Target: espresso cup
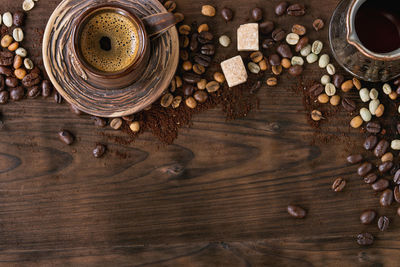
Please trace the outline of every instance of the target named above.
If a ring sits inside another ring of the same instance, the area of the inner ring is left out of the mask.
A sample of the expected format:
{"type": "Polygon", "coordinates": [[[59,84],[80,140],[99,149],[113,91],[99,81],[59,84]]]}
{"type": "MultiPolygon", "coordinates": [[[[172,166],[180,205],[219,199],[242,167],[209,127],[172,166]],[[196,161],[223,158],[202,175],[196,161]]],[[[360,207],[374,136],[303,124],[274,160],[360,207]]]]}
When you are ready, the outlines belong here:
{"type": "Polygon", "coordinates": [[[73,43],[72,50],[77,62],[85,73],[87,77],[86,82],[95,87],[106,87],[110,89],[118,89],[126,87],[132,84],[140,78],[148,65],[151,47],[151,40],[155,38],[176,24],[175,17],[170,13],[158,13],[141,19],[129,10],[114,4],[103,4],[89,9],[82,14],[77,20],[73,28],[73,43]]]}

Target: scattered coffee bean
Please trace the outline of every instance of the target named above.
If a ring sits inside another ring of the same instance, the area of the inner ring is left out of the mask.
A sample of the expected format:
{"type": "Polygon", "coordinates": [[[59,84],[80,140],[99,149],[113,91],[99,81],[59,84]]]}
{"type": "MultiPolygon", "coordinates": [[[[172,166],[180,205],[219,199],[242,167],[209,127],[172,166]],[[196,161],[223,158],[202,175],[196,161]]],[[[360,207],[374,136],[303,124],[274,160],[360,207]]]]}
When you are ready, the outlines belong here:
{"type": "Polygon", "coordinates": [[[11,100],[13,101],[17,101],[21,100],[24,96],[25,92],[23,88],[19,86],[18,87],[12,88],[10,91],[10,95],[9,95],[11,100]]]}
{"type": "Polygon", "coordinates": [[[326,67],[326,69],[329,75],[334,75],[336,72],[336,70],[333,64],[328,64],[326,67]]]}
{"type": "Polygon", "coordinates": [[[210,17],[214,17],[216,13],[216,11],[214,7],[210,5],[203,5],[201,11],[202,15],[210,17]]]}
{"type": "Polygon", "coordinates": [[[314,84],[309,90],[309,92],[311,95],[315,97],[319,95],[324,91],[324,87],[321,84],[317,83],[319,84],[314,84]]]}
{"type": "Polygon", "coordinates": [[[182,101],[182,96],[175,96],[173,100],[171,106],[173,106],[171,107],[175,109],[179,107],[182,101]]]}
{"type": "Polygon", "coordinates": [[[263,16],[263,13],[261,9],[259,8],[254,8],[251,13],[253,20],[257,22],[261,20],[262,20],[263,16]]]}
{"type": "Polygon", "coordinates": [[[329,55],[325,54],[321,55],[319,59],[319,63],[318,63],[320,68],[326,68],[330,61],[329,55]]]}
{"type": "Polygon", "coordinates": [[[275,6],[275,13],[277,16],[281,16],[285,14],[289,4],[287,3],[289,2],[284,1],[279,3],[275,6]]]}
{"type": "Polygon", "coordinates": [[[389,147],[389,142],[385,140],[381,140],[377,145],[375,148],[374,153],[374,154],[377,158],[381,158],[387,151],[387,150],[389,147]]]}
{"type": "Polygon", "coordinates": [[[23,80],[27,73],[25,69],[21,68],[14,70],[14,73],[15,77],[19,79],[19,80],[23,80]]]}
{"type": "Polygon", "coordinates": [[[13,52],[18,49],[19,45],[19,43],[17,42],[13,42],[12,44],[8,46],[8,50],[12,52],[13,52]]]}
{"type": "Polygon", "coordinates": [[[22,29],[18,27],[14,29],[13,32],[13,37],[16,42],[22,42],[24,38],[24,33],[22,29]]]}
{"type": "Polygon", "coordinates": [[[383,115],[384,111],[384,109],[385,109],[383,104],[380,104],[376,110],[375,112],[375,116],[379,118],[380,117],[383,115]]]}
{"type": "Polygon", "coordinates": [[[55,103],[60,104],[64,103],[63,102],[63,98],[57,91],[54,95],[54,99],[55,103]]]}
{"type": "Polygon", "coordinates": [[[381,127],[380,123],[376,122],[369,122],[368,124],[367,122],[366,128],[367,132],[375,134],[379,134],[377,133],[381,132],[381,127]]]}
{"type": "Polygon", "coordinates": [[[289,33],[286,37],[286,42],[290,45],[296,45],[299,41],[300,38],[298,34],[293,33],[289,33]]]}
{"type": "Polygon", "coordinates": [[[400,140],[396,139],[397,140],[392,140],[391,144],[391,148],[394,150],[400,150],[400,140]]]}
{"type": "Polygon", "coordinates": [[[214,37],[212,33],[208,32],[202,32],[200,33],[199,33],[198,37],[198,41],[202,44],[206,44],[211,42],[212,41],[214,37]]]}
{"type": "Polygon", "coordinates": [[[324,23],[322,19],[317,19],[313,21],[313,28],[317,31],[321,30],[324,27],[324,23]]]}
{"type": "Polygon", "coordinates": [[[208,24],[204,24],[206,23],[202,24],[198,27],[197,32],[198,30],[198,33],[204,32],[208,32],[209,31],[209,27],[208,24]]]}
{"type": "Polygon", "coordinates": [[[281,59],[278,54],[271,54],[269,57],[269,62],[271,66],[276,66],[280,65],[281,59]]]}
{"type": "Polygon", "coordinates": [[[389,185],[389,181],[386,179],[383,178],[376,181],[376,182],[371,185],[372,189],[375,191],[382,191],[388,188],[389,185]]]}
{"type": "Polygon", "coordinates": [[[394,188],[394,198],[397,203],[400,203],[400,185],[395,185],[394,188]]]}
{"type": "Polygon", "coordinates": [[[321,41],[317,40],[315,41],[314,41],[311,47],[311,52],[316,55],[320,54],[321,50],[322,52],[323,47],[323,43],[321,41]]]}
{"type": "Polygon", "coordinates": [[[298,52],[299,52],[308,45],[309,40],[308,37],[304,36],[306,37],[302,37],[298,42],[295,48],[295,51],[298,52]]]}
{"type": "Polygon", "coordinates": [[[271,67],[273,74],[277,75],[277,76],[281,74],[283,70],[282,66],[280,65],[276,65],[278,66],[273,66],[271,67]]]}
{"type": "Polygon", "coordinates": [[[346,180],[345,180],[342,178],[338,178],[333,182],[332,186],[332,190],[336,192],[342,192],[346,185],[346,180]]]}
{"type": "Polygon", "coordinates": [[[7,91],[1,91],[0,94],[0,104],[6,104],[8,102],[9,98],[9,92],[7,91]]]}
{"type": "Polygon", "coordinates": [[[106,150],[106,146],[102,144],[97,144],[95,148],[94,148],[92,153],[95,158],[100,158],[105,154],[106,150]]]}
{"type": "Polygon", "coordinates": [[[202,90],[206,89],[207,81],[206,79],[202,79],[198,82],[197,83],[197,88],[200,90],[202,90]]]}
{"type": "Polygon", "coordinates": [[[259,65],[253,62],[249,62],[248,64],[248,68],[251,73],[258,74],[260,72],[260,68],[259,65]]]}
{"type": "Polygon", "coordinates": [[[47,80],[43,80],[41,84],[42,96],[45,97],[49,97],[51,95],[53,88],[52,89],[52,84],[47,80]]]}
{"type": "Polygon", "coordinates": [[[110,127],[115,130],[119,130],[121,127],[123,122],[121,118],[115,118],[111,120],[110,123],[110,127]]]}
{"type": "Polygon", "coordinates": [[[250,58],[254,63],[258,63],[264,58],[263,54],[259,51],[255,51],[257,52],[254,52],[250,54],[250,58]]]}
{"type": "Polygon", "coordinates": [[[23,26],[25,18],[25,13],[21,11],[18,11],[14,13],[13,17],[13,21],[14,25],[18,27],[23,26]]]}
{"type": "Polygon", "coordinates": [[[203,90],[199,90],[195,92],[193,96],[196,101],[200,103],[205,103],[208,98],[208,94],[203,90]]]}
{"type": "Polygon", "coordinates": [[[370,90],[369,95],[370,99],[375,100],[377,100],[379,95],[379,92],[374,88],[370,90]]]}
{"type": "Polygon", "coordinates": [[[292,66],[299,65],[301,66],[304,65],[304,61],[302,57],[298,56],[293,56],[291,60],[291,64],[292,66]]]}
{"type": "Polygon", "coordinates": [[[353,154],[355,155],[350,155],[346,158],[347,162],[351,164],[355,164],[360,163],[363,159],[362,155],[360,154],[353,154]]]}
{"type": "Polygon", "coordinates": [[[291,16],[303,16],[305,13],[305,8],[303,4],[296,3],[298,4],[293,4],[288,7],[287,10],[287,14],[291,16]]]}
{"type": "Polygon", "coordinates": [[[375,183],[378,178],[377,174],[373,173],[370,173],[368,174],[363,178],[364,182],[368,184],[372,184],[375,183]]]}
{"type": "Polygon", "coordinates": [[[261,71],[266,71],[269,67],[267,62],[265,58],[263,59],[258,63],[260,67],[261,71]]]}
{"type": "Polygon", "coordinates": [[[231,21],[233,17],[233,11],[231,9],[227,8],[223,8],[221,11],[221,14],[223,18],[226,22],[231,21]]]}
{"type": "Polygon", "coordinates": [[[352,100],[348,98],[344,97],[342,100],[342,105],[345,110],[349,112],[352,112],[356,110],[356,103],[352,100]]]}
{"type": "Polygon", "coordinates": [[[198,39],[198,35],[199,34],[196,33],[192,34],[192,35],[190,39],[189,48],[192,51],[197,51],[198,49],[199,44],[198,39]]]}
{"type": "Polygon", "coordinates": [[[207,82],[206,89],[209,93],[212,93],[218,91],[220,87],[220,84],[219,83],[215,81],[212,81],[208,83],[207,82]]]}
{"type": "Polygon", "coordinates": [[[273,40],[277,42],[281,41],[282,40],[286,37],[285,31],[283,29],[279,28],[278,28],[274,30],[271,35],[273,40]]]}
{"type": "Polygon", "coordinates": [[[361,108],[360,111],[360,115],[364,122],[368,122],[372,119],[372,115],[368,109],[366,108],[361,108]]]}
{"type": "Polygon", "coordinates": [[[10,66],[12,65],[14,60],[14,54],[8,51],[3,51],[5,52],[0,52],[0,66],[10,66]]]}
{"type": "Polygon", "coordinates": [[[35,5],[35,4],[34,0],[24,0],[22,6],[23,10],[26,11],[30,11],[35,5]]]}
{"type": "Polygon", "coordinates": [[[350,122],[350,126],[353,128],[359,128],[363,123],[363,118],[362,120],[361,116],[357,115],[359,116],[354,117],[350,122]]]}
{"type": "Polygon", "coordinates": [[[200,81],[201,79],[201,77],[199,75],[191,73],[185,72],[187,73],[184,73],[182,77],[185,82],[192,84],[194,84],[200,81]]]}
{"type": "Polygon", "coordinates": [[[27,94],[29,98],[36,98],[40,95],[41,91],[39,86],[34,86],[30,88],[28,88],[28,92],[27,94]]]}
{"type": "Polygon", "coordinates": [[[384,162],[386,162],[393,161],[394,157],[392,153],[391,152],[387,152],[389,153],[385,153],[381,158],[381,161],[384,162]]]}
{"type": "Polygon", "coordinates": [[[39,74],[31,72],[23,78],[22,83],[25,87],[31,87],[40,83],[41,82],[41,78],[40,78],[39,74]]]}
{"type": "Polygon", "coordinates": [[[283,68],[288,69],[291,67],[291,61],[287,58],[282,58],[281,63],[281,64],[283,68]]]}
{"type": "Polygon", "coordinates": [[[400,185],[400,170],[397,170],[393,178],[393,180],[396,185],[400,185]]]}
{"type": "Polygon", "coordinates": [[[275,43],[275,41],[271,39],[265,39],[262,44],[263,49],[268,49],[273,47],[275,43]]]}
{"type": "Polygon", "coordinates": [[[319,120],[323,119],[322,113],[318,110],[314,110],[311,112],[311,116],[312,120],[317,121],[321,121],[319,120]]]}
{"type": "Polygon", "coordinates": [[[280,44],[276,49],[277,53],[284,58],[292,58],[293,56],[292,52],[290,48],[287,44],[280,44]]]}
{"type": "Polygon", "coordinates": [[[357,172],[359,176],[363,177],[367,175],[372,170],[373,166],[371,163],[367,162],[366,162],[362,164],[361,164],[358,169],[357,172]]]}
{"type": "Polygon", "coordinates": [[[329,96],[324,93],[323,93],[319,95],[317,99],[319,103],[324,104],[328,103],[330,100],[329,96]]]}
{"type": "Polygon", "coordinates": [[[268,86],[276,86],[277,84],[277,78],[275,77],[272,77],[268,78],[266,82],[268,86]]]}
{"type": "Polygon", "coordinates": [[[288,212],[292,217],[300,219],[305,217],[307,213],[306,210],[299,206],[295,205],[288,205],[287,210],[288,212]]]}
{"type": "Polygon", "coordinates": [[[224,35],[222,35],[219,39],[219,43],[224,47],[229,47],[230,43],[231,45],[231,40],[228,36],[224,35]]]}
{"type": "Polygon", "coordinates": [[[131,132],[136,133],[138,133],[140,130],[140,123],[138,121],[134,121],[129,124],[129,129],[130,127],[131,132]]]}
{"type": "Polygon", "coordinates": [[[321,84],[324,85],[325,85],[331,82],[331,79],[329,75],[323,75],[321,78],[321,84]]]}
{"type": "Polygon", "coordinates": [[[206,70],[204,66],[203,68],[203,66],[198,64],[194,64],[192,70],[193,68],[193,72],[200,75],[205,73],[206,70]]]}
{"type": "Polygon", "coordinates": [[[192,84],[188,84],[186,83],[184,84],[183,85],[183,92],[185,96],[191,96],[195,90],[195,88],[192,84]]]}
{"type": "Polygon", "coordinates": [[[214,80],[221,84],[225,82],[225,78],[224,74],[223,74],[220,72],[215,72],[213,76],[214,80]]]}
{"type": "Polygon", "coordinates": [[[300,50],[300,52],[301,56],[306,57],[311,53],[311,45],[309,44],[308,43],[305,47],[300,50]]]}
{"type": "Polygon", "coordinates": [[[310,53],[306,58],[306,60],[309,64],[313,64],[314,63],[318,60],[318,56],[316,54],[312,53],[310,53]]]}
{"type": "Polygon", "coordinates": [[[289,74],[293,76],[297,76],[301,75],[303,71],[303,67],[300,65],[294,65],[296,66],[291,66],[288,70],[289,74]]]}
{"type": "Polygon", "coordinates": [[[58,132],[58,136],[60,140],[64,143],[68,145],[71,145],[72,144],[74,140],[74,136],[69,131],[65,130],[60,130],[62,131],[58,132]]]}
{"type": "Polygon", "coordinates": [[[211,63],[211,59],[210,57],[205,55],[200,54],[198,55],[197,55],[193,58],[195,62],[196,63],[197,63],[207,68],[208,67],[209,67],[211,63]]]}
{"type": "Polygon", "coordinates": [[[292,27],[292,32],[297,34],[301,36],[306,34],[306,28],[302,25],[298,24],[294,24],[292,27]]]}
{"type": "Polygon", "coordinates": [[[358,79],[354,77],[352,80],[353,83],[357,90],[360,90],[361,88],[361,83],[358,79]]]}
{"type": "Polygon", "coordinates": [[[13,77],[7,77],[5,80],[5,85],[10,88],[13,88],[18,86],[19,82],[17,78],[13,77]]]}
{"type": "Polygon", "coordinates": [[[331,83],[327,83],[325,86],[325,92],[328,96],[332,96],[336,94],[336,90],[335,86],[331,83]]]}
{"type": "Polygon", "coordinates": [[[364,142],[363,147],[367,150],[373,150],[378,142],[378,138],[374,135],[371,135],[367,137],[364,142]]]}
{"type": "Polygon", "coordinates": [[[376,212],[373,210],[364,210],[360,216],[360,222],[365,225],[371,224],[375,218],[376,216],[376,212]]]}
{"type": "Polygon", "coordinates": [[[390,206],[392,204],[393,200],[393,191],[391,189],[387,189],[381,194],[380,198],[380,202],[381,206],[386,207],[390,206]]]}
{"type": "Polygon", "coordinates": [[[368,246],[373,244],[374,240],[374,238],[372,234],[368,233],[361,233],[357,235],[357,243],[362,246],[368,246]]]}
{"type": "Polygon", "coordinates": [[[195,99],[192,97],[188,97],[185,101],[186,106],[192,109],[196,108],[197,107],[197,103],[195,99]]]}
{"type": "Polygon", "coordinates": [[[380,231],[384,231],[388,229],[390,221],[388,217],[384,216],[381,216],[378,220],[377,226],[378,224],[378,228],[380,231]]]}
{"type": "Polygon", "coordinates": [[[344,76],[340,74],[335,74],[333,77],[333,82],[335,86],[335,87],[340,88],[341,88],[341,86],[344,81],[344,76]]]}
{"type": "Polygon", "coordinates": [[[377,99],[373,99],[375,100],[371,100],[369,103],[369,111],[370,111],[372,115],[376,115],[376,111],[378,108],[380,104],[380,101],[377,99]]]}
{"type": "Polygon", "coordinates": [[[275,25],[274,26],[274,22],[270,21],[264,21],[259,24],[259,29],[262,34],[267,35],[271,33],[274,29],[275,25]]]}
{"type": "Polygon", "coordinates": [[[5,12],[7,13],[4,13],[2,18],[3,22],[3,24],[7,27],[11,27],[13,23],[13,18],[11,13],[9,12],[5,12]]]}
{"type": "Polygon", "coordinates": [[[259,80],[255,82],[252,86],[250,90],[250,94],[256,94],[258,92],[262,85],[262,82],[259,80]]]}

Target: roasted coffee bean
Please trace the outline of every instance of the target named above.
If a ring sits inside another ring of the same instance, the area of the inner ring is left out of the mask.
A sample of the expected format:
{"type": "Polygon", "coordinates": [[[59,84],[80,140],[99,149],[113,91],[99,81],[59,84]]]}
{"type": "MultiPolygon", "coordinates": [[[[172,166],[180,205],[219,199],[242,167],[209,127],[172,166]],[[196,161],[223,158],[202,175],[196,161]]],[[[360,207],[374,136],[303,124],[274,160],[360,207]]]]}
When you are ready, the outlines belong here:
{"type": "Polygon", "coordinates": [[[400,185],[396,185],[394,188],[394,198],[397,203],[400,203],[400,185]]]}
{"type": "Polygon", "coordinates": [[[190,34],[192,29],[191,26],[184,24],[180,26],[179,26],[178,30],[181,35],[188,35],[190,34]]]}
{"type": "Polygon", "coordinates": [[[19,80],[17,78],[13,77],[8,77],[5,79],[5,83],[7,87],[13,88],[18,86],[19,82],[19,80]]]}
{"type": "Polygon", "coordinates": [[[271,39],[265,39],[262,44],[263,49],[267,49],[271,48],[275,45],[275,41],[271,39]]]}
{"type": "Polygon", "coordinates": [[[180,57],[183,61],[187,61],[189,58],[189,54],[187,50],[185,50],[181,49],[180,52],[180,57]]]}
{"type": "Polygon", "coordinates": [[[25,87],[31,87],[40,83],[41,82],[41,78],[40,77],[37,73],[33,73],[31,72],[23,78],[22,83],[25,87]]]}
{"type": "Polygon", "coordinates": [[[273,21],[264,21],[259,24],[259,29],[262,34],[267,35],[271,33],[274,29],[275,26],[273,21]]]}
{"type": "Polygon", "coordinates": [[[386,179],[383,178],[376,181],[376,182],[371,185],[372,189],[375,191],[382,191],[388,188],[389,185],[389,181],[386,179]]]}
{"type": "Polygon", "coordinates": [[[379,178],[378,177],[375,173],[370,173],[366,175],[363,180],[364,180],[364,182],[368,184],[372,184],[376,182],[375,181],[379,178]]]}
{"type": "Polygon", "coordinates": [[[393,166],[393,162],[391,161],[386,161],[388,162],[384,162],[379,165],[378,168],[381,173],[385,173],[391,170],[393,166]]]}
{"type": "Polygon", "coordinates": [[[264,55],[259,51],[255,51],[257,52],[254,52],[250,54],[250,59],[253,61],[251,62],[257,63],[261,62],[264,58],[264,55]]]}
{"type": "Polygon", "coordinates": [[[74,137],[69,131],[65,130],[60,130],[62,131],[58,132],[58,136],[60,140],[64,143],[68,145],[71,145],[73,142],[75,138],[74,137]]]}
{"type": "Polygon", "coordinates": [[[198,36],[198,40],[201,44],[205,44],[210,43],[213,39],[213,34],[210,32],[201,32],[198,36]]]}
{"type": "Polygon", "coordinates": [[[400,169],[400,165],[399,163],[395,163],[397,164],[394,164],[393,168],[390,170],[389,174],[392,176],[394,176],[396,172],[400,169]]]}
{"type": "Polygon", "coordinates": [[[400,123],[398,123],[396,127],[398,134],[400,134],[400,123]]]}
{"type": "Polygon", "coordinates": [[[8,102],[9,98],[9,92],[7,91],[1,91],[0,94],[0,104],[6,104],[8,102]]]}
{"type": "Polygon", "coordinates": [[[91,118],[93,121],[95,126],[97,127],[101,127],[101,128],[106,126],[107,124],[107,123],[106,119],[100,117],[94,116],[91,117],[91,118]]]}
{"type": "Polygon", "coordinates": [[[14,57],[13,66],[14,69],[18,69],[22,67],[23,63],[23,61],[24,61],[22,57],[18,55],[17,55],[14,57]]]}
{"type": "Polygon", "coordinates": [[[10,99],[14,101],[18,101],[22,99],[23,98],[25,93],[24,89],[20,86],[18,87],[12,88],[10,91],[10,99]]]}
{"type": "Polygon", "coordinates": [[[183,14],[179,12],[175,12],[177,13],[174,13],[176,23],[179,23],[185,20],[183,19],[185,18],[183,14]]]}
{"type": "Polygon", "coordinates": [[[366,162],[359,166],[359,167],[357,172],[359,176],[363,177],[365,176],[373,169],[373,165],[371,163],[367,162],[366,162]]]}
{"type": "Polygon", "coordinates": [[[381,140],[377,145],[375,148],[374,153],[375,156],[379,158],[381,158],[387,151],[390,145],[388,141],[384,140],[381,140]]]}
{"type": "Polygon", "coordinates": [[[254,83],[250,90],[251,95],[252,94],[256,94],[258,92],[262,85],[262,82],[260,81],[258,81],[254,83]]]}
{"type": "Polygon", "coordinates": [[[12,65],[14,60],[14,54],[8,51],[3,51],[1,52],[0,53],[0,66],[10,66],[12,65]]]}
{"type": "Polygon", "coordinates": [[[356,103],[352,100],[348,98],[344,97],[343,97],[342,101],[342,105],[345,110],[349,112],[352,112],[356,110],[356,103]]]}
{"type": "Polygon", "coordinates": [[[30,88],[28,88],[27,93],[28,97],[31,98],[36,98],[40,95],[41,91],[39,86],[34,86],[30,88]]]}
{"type": "Polygon", "coordinates": [[[400,170],[397,170],[395,174],[394,173],[393,181],[395,184],[400,185],[400,170]]]}
{"type": "Polygon", "coordinates": [[[193,65],[190,61],[186,61],[182,63],[182,68],[184,71],[188,71],[192,70],[193,65]]]}
{"type": "Polygon", "coordinates": [[[391,205],[393,201],[393,191],[391,189],[387,189],[381,194],[380,199],[380,205],[384,207],[387,207],[391,205]]]}
{"type": "Polygon", "coordinates": [[[346,158],[347,162],[349,162],[351,164],[356,164],[361,162],[363,158],[361,154],[352,154],[354,155],[350,155],[346,158]]]}
{"type": "Polygon", "coordinates": [[[190,40],[189,49],[192,51],[197,51],[199,46],[198,38],[198,34],[197,33],[193,33],[190,40]]]}
{"type": "Polygon", "coordinates": [[[191,96],[193,93],[195,89],[195,88],[192,84],[184,83],[182,88],[183,90],[184,95],[187,96],[191,96]]]}
{"type": "Polygon", "coordinates": [[[292,32],[299,35],[300,36],[302,36],[306,34],[306,28],[302,25],[298,24],[294,24],[292,27],[292,32]]]}
{"type": "Polygon", "coordinates": [[[300,219],[305,217],[307,212],[306,211],[306,210],[299,206],[293,205],[288,205],[287,210],[288,212],[292,217],[300,219]]]}
{"type": "Polygon", "coordinates": [[[257,22],[261,20],[262,20],[263,16],[263,13],[261,9],[259,8],[255,8],[253,9],[252,9],[251,13],[253,20],[257,22]]]}
{"type": "Polygon", "coordinates": [[[324,27],[324,23],[322,19],[317,19],[313,21],[313,28],[317,31],[321,30],[324,27]]]}
{"type": "Polygon", "coordinates": [[[16,11],[13,16],[13,22],[15,26],[23,26],[25,18],[25,13],[21,11],[16,11]]]}
{"type": "Polygon", "coordinates": [[[223,8],[221,11],[221,15],[226,22],[231,21],[233,17],[233,11],[229,8],[223,8]]]}
{"type": "Polygon", "coordinates": [[[207,92],[212,93],[217,91],[218,89],[219,91],[220,85],[219,83],[215,81],[210,81],[212,82],[207,83],[206,88],[207,92]]]}
{"type": "Polygon", "coordinates": [[[357,243],[362,246],[368,246],[373,244],[374,240],[374,238],[372,234],[368,233],[361,233],[357,235],[357,243]]]}
{"type": "Polygon", "coordinates": [[[305,13],[305,8],[303,4],[297,4],[299,3],[291,5],[287,8],[287,14],[293,16],[303,16],[305,13]]]}
{"type": "Polygon", "coordinates": [[[201,47],[201,54],[209,56],[211,56],[215,54],[215,46],[212,44],[206,44],[201,47]]]}
{"type": "MultiPolygon", "coordinates": [[[[200,33],[205,31],[209,31],[209,27],[208,24],[204,23],[205,24],[201,24],[198,28],[197,30],[199,34],[200,33]]],[[[196,37],[197,39],[197,36],[196,37]]]]}
{"type": "Polygon", "coordinates": [[[286,37],[286,34],[284,30],[280,28],[276,29],[272,32],[272,39],[277,42],[281,41],[282,40],[286,37]]]}
{"type": "Polygon", "coordinates": [[[64,103],[63,102],[63,98],[57,91],[54,95],[54,99],[55,103],[60,104],[64,103]]]}
{"type": "Polygon", "coordinates": [[[385,216],[381,216],[378,220],[377,226],[378,224],[378,228],[380,231],[384,231],[388,229],[390,222],[389,218],[385,216]]]}
{"type": "Polygon", "coordinates": [[[195,92],[193,96],[196,101],[200,103],[205,103],[208,98],[208,93],[203,90],[199,90],[195,92]]]}
{"type": "Polygon", "coordinates": [[[194,64],[193,67],[193,72],[200,75],[205,73],[206,70],[205,67],[202,66],[198,64],[194,64]]]}
{"type": "Polygon", "coordinates": [[[216,11],[215,7],[214,7],[210,5],[203,5],[201,11],[202,15],[209,17],[214,17],[216,13],[216,11]]]}
{"type": "Polygon", "coordinates": [[[105,154],[106,150],[106,146],[102,144],[97,144],[92,153],[95,158],[99,158],[103,156],[105,154]]]}
{"type": "Polygon", "coordinates": [[[13,75],[11,74],[13,74],[11,69],[7,67],[3,66],[0,66],[0,74],[7,76],[8,77],[13,75]]]}
{"type": "Polygon", "coordinates": [[[45,97],[49,97],[51,94],[53,89],[52,86],[51,82],[47,80],[43,80],[41,84],[42,96],[45,97]]]}
{"type": "Polygon", "coordinates": [[[123,122],[121,118],[115,118],[111,120],[110,123],[110,127],[115,130],[119,130],[122,126],[123,122]]]}
{"type": "Polygon", "coordinates": [[[303,48],[307,46],[309,41],[308,37],[304,36],[306,37],[302,37],[298,42],[295,48],[296,53],[297,52],[300,52],[303,48]]]}
{"type": "Polygon", "coordinates": [[[211,58],[208,56],[199,54],[195,56],[194,56],[193,60],[197,63],[205,67],[209,67],[211,63],[211,58]]]}
{"type": "Polygon", "coordinates": [[[180,35],[179,38],[179,46],[182,48],[187,48],[189,46],[190,42],[189,38],[187,37],[189,36],[184,35],[180,35]]]}
{"type": "Polygon", "coordinates": [[[365,225],[370,224],[372,223],[376,216],[376,212],[373,210],[364,210],[360,216],[360,222],[365,225]]]}
{"type": "Polygon", "coordinates": [[[375,134],[379,134],[377,133],[381,132],[381,127],[380,123],[376,122],[369,122],[368,124],[367,122],[366,128],[367,132],[375,134]]]}
{"type": "Polygon", "coordinates": [[[378,138],[375,135],[371,135],[367,137],[364,142],[363,146],[366,150],[370,150],[374,149],[374,148],[378,142],[378,138]]]}
{"type": "Polygon", "coordinates": [[[336,86],[334,87],[340,88],[344,81],[344,76],[340,74],[335,74],[333,77],[333,84],[336,86]]]}
{"type": "Polygon", "coordinates": [[[132,131],[130,132],[137,133],[140,131],[140,123],[137,121],[133,121],[135,122],[130,122],[129,125],[129,129],[132,131]]]}
{"type": "Polygon", "coordinates": [[[194,84],[200,81],[201,79],[202,78],[198,75],[193,73],[185,72],[182,77],[183,80],[188,83],[193,84],[194,84]]]}
{"type": "Polygon", "coordinates": [[[321,84],[317,83],[319,84],[315,84],[309,89],[309,93],[313,96],[316,97],[320,95],[324,91],[324,87],[321,84]]]}
{"type": "Polygon", "coordinates": [[[301,75],[303,71],[303,67],[300,65],[294,65],[296,66],[291,66],[288,70],[289,74],[293,76],[297,76],[301,75]]]}
{"type": "Polygon", "coordinates": [[[277,54],[271,54],[269,57],[269,62],[271,66],[276,66],[280,65],[281,59],[279,55],[277,54]]]}
{"type": "Polygon", "coordinates": [[[332,188],[333,191],[338,192],[342,192],[346,185],[346,180],[345,180],[342,178],[337,178],[333,183],[331,188],[332,188]]]}
{"type": "Polygon", "coordinates": [[[0,77],[0,91],[6,90],[5,89],[5,80],[3,76],[1,74],[0,77]]]}
{"type": "Polygon", "coordinates": [[[284,44],[280,44],[276,49],[277,52],[281,57],[286,58],[292,58],[293,56],[293,54],[289,46],[290,45],[284,44]]]}
{"type": "Polygon", "coordinates": [[[279,3],[275,6],[275,14],[279,16],[281,16],[285,14],[288,6],[289,5],[288,2],[284,1],[279,3]]]}

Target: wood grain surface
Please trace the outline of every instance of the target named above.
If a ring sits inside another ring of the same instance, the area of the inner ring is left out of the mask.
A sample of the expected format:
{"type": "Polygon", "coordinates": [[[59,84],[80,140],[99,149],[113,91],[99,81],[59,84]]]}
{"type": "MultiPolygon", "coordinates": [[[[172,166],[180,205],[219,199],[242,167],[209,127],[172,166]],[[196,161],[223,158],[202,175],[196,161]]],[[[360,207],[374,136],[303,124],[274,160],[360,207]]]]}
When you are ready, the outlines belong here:
{"type": "MultiPolygon", "coordinates": [[[[361,151],[362,135],[358,130],[349,129],[348,122],[351,116],[342,111],[323,123],[320,129],[314,129],[308,124],[301,97],[290,89],[298,82],[284,74],[276,88],[263,87],[259,92],[260,108],[243,119],[227,122],[219,108],[196,116],[192,127],[181,131],[175,143],[169,146],[162,145],[150,134],[144,134],[133,144],[121,145],[106,136],[125,136],[110,129],[96,129],[89,117],[72,115],[67,105],[57,105],[50,99],[26,100],[1,107],[5,124],[0,133],[0,265],[5,266],[398,266],[400,258],[400,219],[395,216],[396,207],[379,209],[378,197],[355,175],[355,167],[346,165],[345,158],[350,152],[361,151]],[[388,231],[380,233],[375,225],[363,226],[359,223],[359,214],[366,208],[376,209],[380,215],[387,215],[393,221],[388,231]],[[373,247],[365,248],[357,246],[354,237],[361,231],[369,231],[377,237],[373,247]],[[299,204],[309,210],[305,220],[296,220],[287,215],[286,206],[291,203],[299,204]],[[64,127],[77,135],[77,143],[67,147],[58,140],[56,132],[64,127]],[[109,150],[103,159],[94,159],[91,154],[96,142],[108,143],[109,150]],[[340,175],[349,182],[344,192],[335,193],[330,190],[331,183],[340,175]],[[167,171],[177,164],[185,167],[183,175],[175,175],[167,171]]],[[[311,27],[312,20],[320,16],[327,22],[338,1],[303,0],[307,7],[307,15],[299,18],[286,16],[278,18],[273,12],[274,1],[260,0],[210,1],[178,0],[178,10],[186,15],[187,22],[208,22],[215,34],[229,34],[235,40],[237,26],[250,20],[250,9],[256,6],[263,8],[265,17],[287,30],[295,23],[306,25],[311,39],[321,39],[327,45],[327,27],[318,34],[311,27]],[[234,21],[227,24],[219,17],[207,19],[200,15],[201,5],[207,3],[215,4],[219,10],[227,5],[235,11],[234,21]]],[[[40,0],[29,14],[24,44],[38,60],[40,53],[41,34],[51,13],[60,1],[54,0],[40,0]]],[[[22,1],[1,0],[0,12],[19,10],[22,1]]],[[[316,66],[308,66],[304,74],[309,79],[319,79],[322,73],[316,66]]],[[[215,60],[237,55],[233,44],[229,49],[219,49],[215,60]]]]}

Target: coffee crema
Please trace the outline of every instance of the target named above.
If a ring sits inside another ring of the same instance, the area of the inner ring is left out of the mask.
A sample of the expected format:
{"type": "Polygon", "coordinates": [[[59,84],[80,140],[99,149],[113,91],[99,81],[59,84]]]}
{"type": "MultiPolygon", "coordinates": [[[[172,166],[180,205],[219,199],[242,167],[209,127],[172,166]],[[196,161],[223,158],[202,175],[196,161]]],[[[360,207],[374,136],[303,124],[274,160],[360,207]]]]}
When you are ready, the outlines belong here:
{"type": "Polygon", "coordinates": [[[94,68],[102,72],[114,73],[124,70],[134,62],[138,54],[139,46],[138,25],[128,17],[113,11],[105,10],[90,17],[86,22],[81,32],[81,36],[79,41],[80,51],[86,62],[94,68]]]}

